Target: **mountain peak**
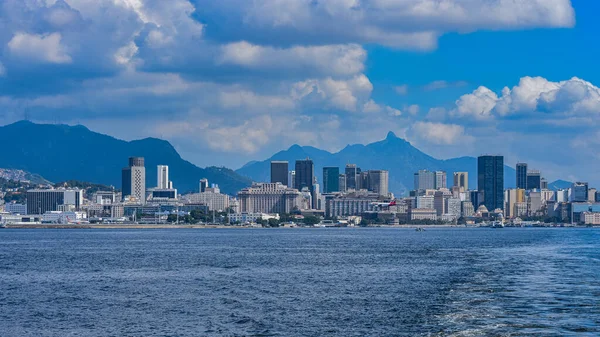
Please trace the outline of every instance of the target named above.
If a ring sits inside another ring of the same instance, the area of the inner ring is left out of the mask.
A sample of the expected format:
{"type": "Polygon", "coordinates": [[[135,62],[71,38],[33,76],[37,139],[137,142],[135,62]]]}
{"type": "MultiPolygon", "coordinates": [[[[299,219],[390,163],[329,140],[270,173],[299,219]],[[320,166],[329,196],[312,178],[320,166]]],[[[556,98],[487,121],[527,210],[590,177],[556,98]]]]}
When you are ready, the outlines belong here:
{"type": "Polygon", "coordinates": [[[386,139],[393,139],[398,138],[394,132],[390,131],[387,134],[386,139]]]}

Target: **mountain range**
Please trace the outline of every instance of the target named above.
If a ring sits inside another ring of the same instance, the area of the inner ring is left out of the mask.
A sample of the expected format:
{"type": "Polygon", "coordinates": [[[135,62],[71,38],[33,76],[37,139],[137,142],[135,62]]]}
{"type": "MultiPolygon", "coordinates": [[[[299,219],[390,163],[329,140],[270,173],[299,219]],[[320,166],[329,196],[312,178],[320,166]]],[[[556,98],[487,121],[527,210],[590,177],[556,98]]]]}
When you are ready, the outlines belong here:
{"type": "Polygon", "coordinates": [[[252,181],[226,168],[214,167],[200,168],[181,158],[177,152],[169,142],[154,138],[148,138],[129,142],[91,131],[82,125],[75,126],[46,124],[37,124],[27,121],[21,121],[0,127],[0,134],[8,145],[0,157],[0,167],[28,171],[42,176],[48,180],[56,182],[71,180],[76,180],[115,186],[120,189],[121,185],[121,169],[128,165],[128,158],[132,156],[140,156],[145,158],[147,188],[156,186],[157,165],[169,165],[171,180],[180,193],[198,191],[200,179],[207,178],[209,182],[218,184],[224,193],[234,194],[240,189],[249,185],[252,181]]]}
{"type": "MultiPolygon", "coordinates": [[[[340,167],[340,174],[348,163],[357,164],[362,170],[375,169],[384,169],[389,171],[389,190],[398,195],[402,195],[413,189],[414,181],[414,173],[422,169],[447,171],[448,175],[448,186],[452,186],[453,172],[463,171],[469,173],[469,187],[475,190],[477,186],[477,159],[473,157],[463,157],[445,160],[436,159],[422,152],[403,139],[390,132],[385,139],[366,145],[349,145],[340,151],[333,153],[308,146],[293,145],[289,149],[277,153],[267,160],[250,162],[236,171],[241,175],[249,177],[255,181],[269,181],[270,161],[275,160],[289,161],[291,171],[296,159],[311,158],[315,164],[315,174],[321,183],[322,170],[323,166],[335,166],[340,167]]],[[[504,166],[505,188],[513,188],[516,184],[516,175],[514,167],[504,166]]]]}

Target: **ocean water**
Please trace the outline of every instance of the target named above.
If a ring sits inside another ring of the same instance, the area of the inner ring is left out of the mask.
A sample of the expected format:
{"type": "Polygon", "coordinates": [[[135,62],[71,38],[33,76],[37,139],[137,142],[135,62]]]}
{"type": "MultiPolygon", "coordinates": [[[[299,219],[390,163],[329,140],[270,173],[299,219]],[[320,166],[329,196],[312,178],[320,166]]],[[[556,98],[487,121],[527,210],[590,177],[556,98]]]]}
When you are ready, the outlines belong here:
{"type": "Polygon", "coordinates": [[[349,229],[215,229],[167,230],[0,230],[0,336],[394,336],[600,336],[600,229],[432,229],[422,232],[406,229],[349,229]]]}

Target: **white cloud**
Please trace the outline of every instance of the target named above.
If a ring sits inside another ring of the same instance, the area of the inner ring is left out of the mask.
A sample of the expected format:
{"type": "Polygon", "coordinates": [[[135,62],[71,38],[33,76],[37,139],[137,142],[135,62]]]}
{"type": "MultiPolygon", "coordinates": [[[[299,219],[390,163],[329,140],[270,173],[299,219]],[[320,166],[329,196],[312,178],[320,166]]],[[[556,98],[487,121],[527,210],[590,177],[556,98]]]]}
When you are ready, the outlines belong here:
{"type": "Polygon", "coordinates": [[[259,0],[254,1],[238,0],[224,0],[207,4],[210,13],[217,13],[226,17],[243,18],[229,27],[224,27],[223,36],[233,39],[248,39],[254,36],[254,40],[283,40],[287,39],[288,43],[304,43],[308,38],[329,44],[334,41],[346,43],[374,43],[399,48],[422,49],[431,49],[436,47],[438,37],[448,32],[467,32],[483,29],[501,30],[540,27],[572,27],[575,21],[574,12],[570,0],[523,0],[501,1],[449,0],[362,0],[323,1],[301,0],[293,1],[259,0]]]}
{"type": "Polygon", "coordinates": [[[481,86],[472,93],[461,96],[459,100],[456,101],[457,108],[452,111],[452,115],[463,117],[471,117],[478,120],[482,120],[489,119],[493,117],[491,113],[492,110],[495,106],[498,100],[498,96],[488,88],[481,86]]]}
{"type": "Polygon", "coordinates": [[[465,132],[464,127],[459,125],[427,122],[417,122],[413,124],[412,129],[414,136],[427,142],[439,145],[453,145],[461,143],[468,143],[473,141],[473,137],[466,135],[465,132]]]}
{"type": "Polygon", "coordinates": [[[473,117],[480,120],[519,114],[521,115],[539,113],[543,112],[549,117],[553,115],[558,116],[583,116],[596,115],[600,113],[600,89],[591,83],[575,77],[567,81],[553,82],[541,77],[522,77],[518,85],[510,89],[505,86],[500,97],[486,87],[480,87],[472,93],[464,95],[456,102],[456,108],[451,111],[452,116],[473,117]]]}
{"type": "Polygon", "coordinates": [[[8,47],[10,51],[14,56],[40,62],[61,64],[73,62],[71,58],[66,51],[64,46],[61,45],[61,33],[54,33],[41,35],[19,32],[14,35],[12,39],[8,43],[8,47]]]}
{"type": "Polygon", "coordinates": [[[336,80],[331,77],[319,80],[315,79],[297,82],[293,86],[291,94],[293,98],[300,100],[309,99],[315,102],[325,102],[328,107],[335,108],[351,112],[357,112],[359,101],[366,101],[373,89],[371,82],[363,73],[346,80],[336,80]]]}
{"type": "Polygon", "coordinates": [[[407,107],[409,108],[406,108],[406,111],[410,114],[414,116],[418,114],[420,110],[420,109],[419,105],[414,104],[407,107]]]}
{"type": "Polygon", "coordinates": [[[353,75],[363,71],[367,52],[360,46],[355,44],[343,45],[309,46],[310,47],[296,46],[289,48],[278,48],[255,45],[244,41],[227,44],[222,47],[222,54],[220,58],[220,64],[237,65],[253,69],[262,69],[281,70],[297,69],[306,72],[315,69],[319,74],[328,73],[332,75],[353,75]]]}
{"type": "Polygon", "coordinates": [[[268,111],[275,113],[281,110],[289,110],[295,107],[294,101],[289,97],[269,96],[257,95],[256,93],[246,90],[238,90],[234,91],[222,91],[220,94],[220,100],[221,106],[227,109],[245,109],[258,110],[263,112],[268,111]]]}

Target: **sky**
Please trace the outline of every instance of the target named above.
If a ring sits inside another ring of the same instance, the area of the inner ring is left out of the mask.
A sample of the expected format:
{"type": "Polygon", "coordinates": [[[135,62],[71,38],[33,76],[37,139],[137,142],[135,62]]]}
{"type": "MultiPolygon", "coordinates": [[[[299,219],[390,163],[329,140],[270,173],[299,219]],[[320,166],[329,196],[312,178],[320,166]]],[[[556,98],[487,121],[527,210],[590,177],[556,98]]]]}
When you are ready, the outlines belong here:
{"type": "Polygon", "coordinates": [[[145,0],[5,0],[0,3],[0,126],[24,119],[42,123],[82,124],[95,131],[128,140],[151,137],[169,140],[184,158],[200,166],[221,165],[236,169],[248,161],[264,159],[294,144],[309,145],[336,152],[349,144],[365,144],[385,138],[390,130],[421,150],[440,159],[501,153],[509,166],[523,160],[551,180],[560,179],[600,182],[596,168],[600,163],[600,68],[598,1],[580,0],[145,0]]]}

